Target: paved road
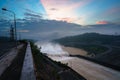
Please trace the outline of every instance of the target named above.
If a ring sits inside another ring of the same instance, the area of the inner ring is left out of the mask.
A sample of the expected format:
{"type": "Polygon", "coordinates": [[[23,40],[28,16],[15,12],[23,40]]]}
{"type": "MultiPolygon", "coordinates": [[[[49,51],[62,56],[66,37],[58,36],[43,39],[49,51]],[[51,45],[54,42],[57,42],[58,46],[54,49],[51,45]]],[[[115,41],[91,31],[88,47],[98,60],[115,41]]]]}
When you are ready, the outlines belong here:
{"type": "Polygon", "coordinates": [[[13,60],[16,56],[18,52],[19,49],[23,47],[23,45],[19,45],[16,51],[16,48],[11,49],[10,51],[6,53],[6,55],[1,58],[0,56],[0,77],[4,71],[7,67],[9,67],[13,60]]]}
{"type": "Polygon", "coordinates": [[[120,80],[120,72],[116,71],[106,67],[100,65],[86,60],[78,58],[72,57],[68,59],[64,59],[60,60],[60,57],[56,58],[52,57],[52,58],[58,60],[56,61],[61,61],[63,63],[68,63],[68,67],[69,66],[84,77],[88,80],[120,80]]]}
{"type": "Polygon", "coordinates": [[[15,42],[9,42],[5,41],[7,42],[0,42],[0,57],[4,55],[4,54],[8,52],[13,48],[15,47],[15,42]]]}

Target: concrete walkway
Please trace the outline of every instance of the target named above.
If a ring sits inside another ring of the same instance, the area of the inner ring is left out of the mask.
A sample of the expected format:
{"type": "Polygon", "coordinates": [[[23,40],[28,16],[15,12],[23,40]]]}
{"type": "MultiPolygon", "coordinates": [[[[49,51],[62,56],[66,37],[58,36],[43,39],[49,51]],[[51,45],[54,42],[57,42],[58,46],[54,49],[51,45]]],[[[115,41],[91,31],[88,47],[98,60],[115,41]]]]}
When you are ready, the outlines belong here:
{"type": "Polygon", "coordinates": [[[33,60],[32,54],[31,50],[30,43],[28,43],[27,47],[24,61],[21,75],[21,79],[19,80],[36,80],[34,69],[33,60]]]}
{"type": "Polygon", "coordinates": [[[19,49],[23,47],[23,45],[19,45],[16,50],[16,48],[11,49],[9,52],[7,52],[5,56],[0,59],[0,76],[1,76],[3,72],[4,72],[6,68],[10,66],[14,58],[16,57],[19,50],[19,49]]]}

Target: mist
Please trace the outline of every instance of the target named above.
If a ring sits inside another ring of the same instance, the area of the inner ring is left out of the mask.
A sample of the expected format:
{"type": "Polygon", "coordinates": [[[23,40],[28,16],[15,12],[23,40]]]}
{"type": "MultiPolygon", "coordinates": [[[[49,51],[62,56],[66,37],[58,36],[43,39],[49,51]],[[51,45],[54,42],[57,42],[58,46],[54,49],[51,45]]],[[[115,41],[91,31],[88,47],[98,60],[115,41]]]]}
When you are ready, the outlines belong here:
{"type": "Polygon", "coordinates": [[[36,42],[36,45],[40,48],[41,47],[40,51],[44,54],[46,54],[50,56],[67,56],[68,54],[69,53],[63,50],[61,45],[59,44],[48,42],[40,43],[42,42],[36,42]]]}

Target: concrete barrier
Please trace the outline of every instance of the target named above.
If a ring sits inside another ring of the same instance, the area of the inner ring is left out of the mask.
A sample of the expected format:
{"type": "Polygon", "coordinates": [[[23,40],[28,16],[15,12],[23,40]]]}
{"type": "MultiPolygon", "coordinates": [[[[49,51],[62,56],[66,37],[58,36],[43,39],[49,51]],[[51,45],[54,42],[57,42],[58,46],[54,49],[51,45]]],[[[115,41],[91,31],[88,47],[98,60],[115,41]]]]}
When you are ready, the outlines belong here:
{"type": "Polygon", "coordinates": [[[25,56],[24,60],[23,65],[21,76],[21,79],[19,80],[36,80],[34,69],[33,59],[31,49],[30,43],[28,43],[25,56]]]}

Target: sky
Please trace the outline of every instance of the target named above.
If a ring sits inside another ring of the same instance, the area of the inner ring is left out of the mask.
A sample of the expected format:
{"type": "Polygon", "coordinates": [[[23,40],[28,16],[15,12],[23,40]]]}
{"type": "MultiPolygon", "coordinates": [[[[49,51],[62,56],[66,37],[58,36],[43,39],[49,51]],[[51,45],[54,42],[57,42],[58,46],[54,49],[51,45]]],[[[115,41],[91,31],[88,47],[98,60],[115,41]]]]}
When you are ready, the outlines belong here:
{"type": "MultiPolygon", "coordinates": [[[[49,37],[50,37],[50,33],[54,38],[54,34],[56,34],[55,36],[57,37],[61,35],[67,36],[70,35],[76,35],[81,33],[90,32],[98,32],[103,33],[103,32],[107,34],[112,34],[116,32],[118,33],[120,32],[119,28],[120,22],[120,0],[0,0],[0,9],[3,8],[5,8],[14,12],[15,12],[16,16],[18,32],[26,36],[23,37],[25,37],[37,35],[37,37],[42,36],[45,38],[44,36],[49,37]]],[[[0,10],[0,28],[1,28],[0,32],[2,35],[6,35],[5,31],[9,30],[9,25],[12,24],[13,24],[13,14],[7,11],[0,10]]]]}

